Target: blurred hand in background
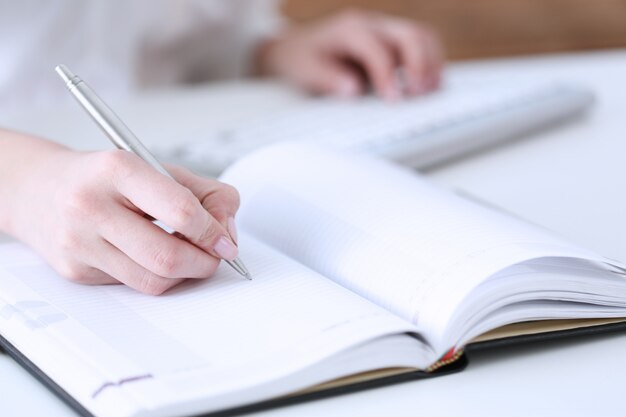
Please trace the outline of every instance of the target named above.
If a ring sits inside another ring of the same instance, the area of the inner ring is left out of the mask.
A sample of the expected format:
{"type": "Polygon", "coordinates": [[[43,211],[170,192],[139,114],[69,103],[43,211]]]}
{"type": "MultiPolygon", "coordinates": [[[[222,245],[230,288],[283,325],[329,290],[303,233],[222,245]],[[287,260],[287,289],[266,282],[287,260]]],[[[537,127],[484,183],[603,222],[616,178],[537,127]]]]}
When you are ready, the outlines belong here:
{"type": "Polygon", "coordinates": [[[434,90],[439,86],[444,62],[442,46],[436,34],[428,27],[412,20],[364,11],[345,11],[336,15],[311,24],[290,27],[261,45],[256,56],[257,70],[260,74],[277,76],[314,93],[351,97],[366,93],[370,86],[377,95],[389,100],[396,100],[404,96],[418,95],[434,90]]]}

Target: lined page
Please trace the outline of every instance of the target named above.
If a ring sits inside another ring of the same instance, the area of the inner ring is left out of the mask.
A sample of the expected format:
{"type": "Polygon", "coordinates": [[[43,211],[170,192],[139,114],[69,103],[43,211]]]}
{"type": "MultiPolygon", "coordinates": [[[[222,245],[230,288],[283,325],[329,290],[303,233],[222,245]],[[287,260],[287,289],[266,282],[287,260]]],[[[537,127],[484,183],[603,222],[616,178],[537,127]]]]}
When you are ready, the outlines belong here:
{"type": "Polygon", "coordinates": [[[238,188],[243,198],[238,220],[246,230],[273,247],[346,287],[427,330],[432,329],[432,334],[438,334],[460,301],[485,278],[513,263],[542,256],[584,256],[588,253],[570,246],[543,230],[466,200],[433,185],[413,171],[367,156],[343,155],[300,144],[281,144],[258,152],[238,162],[223,175],[222,179],[238,188]]]}
{"type": "Polygon", "coordinates": [[[147,407],[178,402],[192,397],[205,398],[244,386],[265,384],[287,373],[292,373],[353,346],[381,336],[414,331],[415,327],[280,254],[242,232],[240,239],[241,255],[254,275],[254,281],[244,280],[228,266],[221,266],[216,275],[208,280],[189,280],[158,297],[144,295],[124,286],[82,286],[65,281],[23,246],[17,244],[0,246],[0,313],[0,331],[9,339],[21,331],[21,336],[13,339],[27,356],[42,359],[37,365],[46,371],[51,361],[45,358],[46,338],[65,348],[65,356],[54,360],[85,371],[91,378],[74,381],[75,372],[55,373],[64,385],[75,389],[73,395],[105,415],[123,415],[119,392],[123,392],[126,403],[147,407]],[[160,380],[158,395],[140,386],[154,384],[160,380]]]}

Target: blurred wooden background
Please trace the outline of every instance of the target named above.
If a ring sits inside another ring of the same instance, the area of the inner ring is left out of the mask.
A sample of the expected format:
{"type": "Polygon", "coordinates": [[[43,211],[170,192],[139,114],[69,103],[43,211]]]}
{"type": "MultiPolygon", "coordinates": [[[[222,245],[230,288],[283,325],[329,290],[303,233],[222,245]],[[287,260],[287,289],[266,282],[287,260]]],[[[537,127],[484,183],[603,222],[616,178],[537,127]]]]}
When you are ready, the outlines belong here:
{"type": "Polygon", "coordinates": [[[413,18],[429,23],[437,29],[446,45],[448,58],[455,59],[589,49],[626,46],[626,0],[285,0],[283,8],[286,15],[296,21],[304,21],[322,16],[346,7],[356,7],[381,11],[413,18]]]}

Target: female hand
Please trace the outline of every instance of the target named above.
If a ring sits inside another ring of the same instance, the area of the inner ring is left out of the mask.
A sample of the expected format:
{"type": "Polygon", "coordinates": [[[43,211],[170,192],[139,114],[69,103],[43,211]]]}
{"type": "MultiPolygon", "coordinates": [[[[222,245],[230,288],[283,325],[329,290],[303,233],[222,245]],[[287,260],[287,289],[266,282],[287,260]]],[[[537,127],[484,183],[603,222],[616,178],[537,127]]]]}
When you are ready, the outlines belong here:
{"type": "Polygon", "coordinates": [[[436,35],[428,28],[411,20],[371,12],[347,11],[312,24],[288,29],[274,39],[267,42],[259,49],[257,62],[260,73],[280,76],[312,92],[349,97],[364,93],[368,82],[380,96],[393,101],[405,95],[415,95],[431,91],[439,86],[443,64],[443,54],[441,45],[436,35]],[[398,68],[404,80],[398,80],[398,68]]]}
{"type": "Polygon", "coordinates": [[[235,189],[217,181],[198,177],[181,168],[168,167],[177,182],[159,173],[138,157],[130,153],[118,150],[92,153],[80,153],[61,148],[54,148],[16,189],[12,205],[8,232],[32,246],[63,276],[70,280],[85,284],[106,284],[123,283],[146,294],[160,294],[187,278],[207,278],[215,272],[221,258],[231,260],[237,256],[236,233],[233,219],[239,205],[239,196],[235,189]],[[151,222],[154,217],[179,233],[172,236],[151,222]]]}

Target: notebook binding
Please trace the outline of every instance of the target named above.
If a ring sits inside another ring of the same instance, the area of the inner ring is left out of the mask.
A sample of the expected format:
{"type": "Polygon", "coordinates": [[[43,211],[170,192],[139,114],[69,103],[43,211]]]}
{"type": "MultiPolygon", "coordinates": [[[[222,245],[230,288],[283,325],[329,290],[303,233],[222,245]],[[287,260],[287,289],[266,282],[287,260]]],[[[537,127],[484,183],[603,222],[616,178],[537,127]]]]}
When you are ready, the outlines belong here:
{"type": "Polygon", "coordinates": [[[430,373],[435,371],[440,368],[450,364],[458,360],[464,353],[463,349],[456,351],[452,348],[439,360],[432,365],[426,368],[426,372],[430,373]]]}

